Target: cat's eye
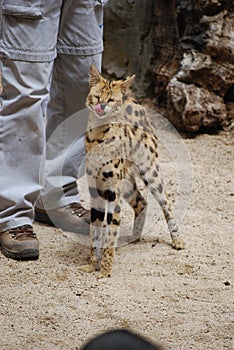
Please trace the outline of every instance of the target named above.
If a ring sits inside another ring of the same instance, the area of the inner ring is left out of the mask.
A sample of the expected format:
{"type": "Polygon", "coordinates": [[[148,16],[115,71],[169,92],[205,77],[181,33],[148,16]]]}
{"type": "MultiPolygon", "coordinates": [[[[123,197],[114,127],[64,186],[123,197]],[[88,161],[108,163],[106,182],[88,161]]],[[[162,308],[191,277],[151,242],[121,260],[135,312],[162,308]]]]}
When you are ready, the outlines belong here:
{"type": "Polygon", "coordinates": [[[92,96],[95,98],[93,99],[97,99],[99,103],[100,97],[97,95],[92,96]]]}

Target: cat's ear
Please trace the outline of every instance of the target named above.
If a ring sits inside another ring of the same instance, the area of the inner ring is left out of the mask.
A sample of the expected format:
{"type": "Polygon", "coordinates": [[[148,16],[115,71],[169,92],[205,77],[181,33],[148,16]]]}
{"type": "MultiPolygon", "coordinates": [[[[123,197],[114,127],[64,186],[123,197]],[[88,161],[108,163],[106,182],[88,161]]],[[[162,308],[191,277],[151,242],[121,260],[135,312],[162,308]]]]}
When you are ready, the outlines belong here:
{"type": "Polygon", "coordinates": [[[129,89],[132,83],[135,78],[135,74],[131,76],[126,78],[122,83],[121,81],[121,85],[120,83],[122,93],[125,95],[129,89]]]}
{"type": "Polygon", "coordinates": [[[96,67],[92,64],[90,67],[90,83],[89,81],[90,89],[93,85],[94,86],[99,83],[99,82],[103,80],[103,78],[96,67]]]}

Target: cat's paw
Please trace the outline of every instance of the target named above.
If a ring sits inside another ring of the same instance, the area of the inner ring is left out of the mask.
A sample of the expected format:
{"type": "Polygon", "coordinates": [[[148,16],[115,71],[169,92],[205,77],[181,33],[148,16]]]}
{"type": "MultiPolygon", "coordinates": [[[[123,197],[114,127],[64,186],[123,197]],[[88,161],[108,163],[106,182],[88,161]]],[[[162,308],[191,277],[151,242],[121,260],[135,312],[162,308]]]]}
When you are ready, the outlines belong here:
{"type": "Polygon", "coordinates": [[[172,248],[178,250],[180,250],[185,249],[185,245],[183,241],[180,237],[177,237],[173,239],[172,244],[172,248]]]}
{"type": "Polygon", "coordinates": [[[107,278],[111,277],[111,272],[109,271],[104,271],[106,272],[99,271],[101,272],[96,273],[96,278],[98,279],[107,278]]]}

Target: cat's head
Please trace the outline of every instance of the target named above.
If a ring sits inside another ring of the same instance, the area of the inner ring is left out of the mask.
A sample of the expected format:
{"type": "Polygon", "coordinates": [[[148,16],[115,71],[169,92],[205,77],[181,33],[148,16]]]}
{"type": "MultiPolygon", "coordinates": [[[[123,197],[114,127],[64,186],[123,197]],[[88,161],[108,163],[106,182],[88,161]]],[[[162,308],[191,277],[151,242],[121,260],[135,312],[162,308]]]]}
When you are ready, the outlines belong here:
{"type": "Polygon", "coordinates": [[[86,100],[86,106],[94,112],[98,118],[104,118],[111,114],[113,116],[119,112],[123,104],[123,102],[132,82],[134,81],[135,75],[129,77],[124,80],[110,81],[107,80],[102,76],[94,65],[91,65],[90,70],[90,90],[86,100]]]}

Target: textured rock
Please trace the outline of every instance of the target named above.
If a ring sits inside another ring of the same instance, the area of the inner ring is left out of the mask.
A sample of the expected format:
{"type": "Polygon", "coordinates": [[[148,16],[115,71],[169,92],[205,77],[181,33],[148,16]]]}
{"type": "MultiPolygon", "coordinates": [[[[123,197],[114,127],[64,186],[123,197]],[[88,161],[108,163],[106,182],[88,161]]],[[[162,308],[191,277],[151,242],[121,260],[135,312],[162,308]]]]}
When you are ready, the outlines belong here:
{"type": "Polygon", "coordinates": [[[109,5],[106,10],[106,27],[105,36],[106,40],[104,62],[104,71],[113,77],[119,78],[132,73],[137,73],[136,89],[137,95],[153,97],[157,104],[167,109],[168,118],[180,129],[196,132],[201,130],[206,131],[228,127],[233,121],[234,85],[234,1],[226,0],[149,0],[139,1],[109,0],[109,5]]]}
{"type": "Polygon", "coordinates": [[[226,124],[227,114],[225,105],[223,99],[215,94],[206,89],[198,87],[192,84],[187,84],[180,82],[175,78],[170,81],[168,88],[168,116],[170,121],[179,129],[184,129],[190,132],[196,132],[199,130],[204,130],[209,131],[217,129],[220,125],[224,127],[226,124]]]}
{"type": "Polygon", "coordinates": [[[175,74],[171,76],[167,88],[167,111],[168,117],[176,127],[183,130],[195,132],[200,131],[208,131],[221,128],[227,128],[232,122],[232,114],[230,111],[230,102],[234,101],[233,87],[234,81],[234,16],[233,5],[227,1],[191,1],[178,1],[177,10],[177,22],[179,33],[179,40],[178,51],[180,64],[179,68],[175,74]],[[226,107],[229,102],[229,108],[226,107]]]}
{"type": "Polygon", "coordinates": [[[200,21],[204,25],[207,27],[203,35],[203,39],[205,43],[203,50],[203,52],[208,54],[215,60],[219,62],[228,62],[234,65],[234,12],[229,12],[227,9],[212,17],[207,16],[203,16],[200,21]]]}
{"type": "Polygon", "coordinates": [[[139,95],[144,95],[144,91],[148,89],[148,87],[153,80],[150,74],[150,63],[154,57],[152,33],[153,35],[153,14],[154,0],[109,0],[108,6],[105,9],[104,37],[105,41],[105,48],[103,60],[103,72],[110,77],[118,79],[137,72],[136,83],[136,93],[139,95]]]}
{"type": "Polygon", "coordinates": [[[165,100],[166,96],[166,88],[170,80],[178,70],[179,66],[178,48],[179,42],[179,35],[177,23],[176,4],[177,0],[159,0],[155,2],[154,15],[155,20],[154,21],[155,25],[153,29],[154,30],[153,43],[155,55],[154,56],[153,66],[154,86],[154,93],[157,98],[159,103],[165,100]]]}
{"type": "Polygon", "coordinates": [[[208,90],[212,91],[223,97],[228,90],[232,86],[233,80],[233,71],[231,65],[227,62],[218,62],[213,60],[210,55],[194,50],[190,50],[189,52],[184,53],[182,60],[181,59],[180,69],[176,75],[177,79],[185,83],[189,84],[193,83],[195,85],[203,87],[208,90]]]}

